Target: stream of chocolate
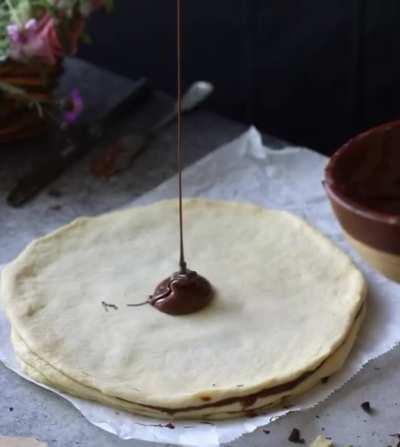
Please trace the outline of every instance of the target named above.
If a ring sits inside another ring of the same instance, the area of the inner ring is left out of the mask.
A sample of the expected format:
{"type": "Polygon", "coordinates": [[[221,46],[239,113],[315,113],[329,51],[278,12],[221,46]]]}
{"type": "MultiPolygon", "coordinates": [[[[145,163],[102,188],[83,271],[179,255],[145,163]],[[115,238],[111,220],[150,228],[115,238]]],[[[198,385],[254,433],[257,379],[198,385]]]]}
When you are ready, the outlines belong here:
{"type": "Polygon", "coordinates": [[[182,83],[183,38],[182,25],[182,0],[176,0],[177,12],[177,127],[177,161],[178,181],[179,225],[179,271],[174,273],[170,276],[159,283],[154,292],[145,303],[134,304],[129,306],[136,306],[144,304],[150,304],[162,312],[174,315],[181,315],[193,313],[207,306],[213,297],[213,290],[207,279],[188,269],[185,259],[184,246],[183,221],[182,182],[182,83]]]}
{"type": "Polygon", "coordinates": [[[179,218],[180,251],[179,266],[181,275],[187,273],[187,267],[184,254],[183,220],[182,191],[182,70],[183,49],[182,46],[182,7],[181,0],[177,0],[177,159],[178,181],[179,218]]]}

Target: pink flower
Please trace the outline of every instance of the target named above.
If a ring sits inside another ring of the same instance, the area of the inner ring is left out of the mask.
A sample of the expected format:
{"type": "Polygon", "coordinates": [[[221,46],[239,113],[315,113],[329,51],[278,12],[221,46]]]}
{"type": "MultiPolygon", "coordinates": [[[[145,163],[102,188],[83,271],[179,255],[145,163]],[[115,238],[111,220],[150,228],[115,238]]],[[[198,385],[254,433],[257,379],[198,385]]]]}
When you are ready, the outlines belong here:
{"type": "Polygon", "coordinates": [[[74,123],[82,112],[84,108],[84,103],[81,95],[79,90],[76,88],[71,91],[71,92],[68,98],[64,102],[64,127],[74,123]]]}
{"type": "Polygon", "coordinates": [[[24,44],[33,36],[36,31],[38,25],[36,19],[31,19],[26,22],[22,30],[17,24],[12,24],[7,26],[7,32],[10,39],[12,43],[24,44]]]}
{"type": "Polygon", "coordinates": [[[9,25],[7,31],[10,41],[10,46],[9,55],[12,59],[19,60],[25,60],[34,58],[38,58],[51,65],[54,65],[64,53],[55,27],[54,18],[47,13],[38,21],[35,19],[30,19],[25,25],[21,27],[15,24],[9,25]]]}

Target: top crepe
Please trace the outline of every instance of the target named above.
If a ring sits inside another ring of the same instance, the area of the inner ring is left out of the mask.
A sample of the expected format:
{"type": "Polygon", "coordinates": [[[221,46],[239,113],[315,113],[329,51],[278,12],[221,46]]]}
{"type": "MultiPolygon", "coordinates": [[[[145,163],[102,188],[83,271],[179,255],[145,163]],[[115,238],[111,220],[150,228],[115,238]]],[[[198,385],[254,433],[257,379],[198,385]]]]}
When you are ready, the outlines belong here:
{"type": "Polygon", "coordinates": [[[317,368],[344,343],[361,308],[365,286],[362,276],[347,257],[329,241],[301,220],[287,212],[267,210],[252,205],[187,199],[184,204],[186,251],[190,268],[205,276],[214,287],[215,297],[209,306],[197,313],[176,317],[161,313],[150,306],[130,307],[125,305],[145,300],[159,281],[175,271],[178,257],[177,201],[167,201],[92,218],[81,218],[53,233],[35,241],[11,264],[3,271],[2,294],[7,312],[13,327],[30,351],[57,371],[80,384],[98,390],[102,393],[142,405],[173,409],[192,407],[250,394],[292,381],[317,368]],[[104,310],[102,301],[116,305],[117,309],[104,310]]]}

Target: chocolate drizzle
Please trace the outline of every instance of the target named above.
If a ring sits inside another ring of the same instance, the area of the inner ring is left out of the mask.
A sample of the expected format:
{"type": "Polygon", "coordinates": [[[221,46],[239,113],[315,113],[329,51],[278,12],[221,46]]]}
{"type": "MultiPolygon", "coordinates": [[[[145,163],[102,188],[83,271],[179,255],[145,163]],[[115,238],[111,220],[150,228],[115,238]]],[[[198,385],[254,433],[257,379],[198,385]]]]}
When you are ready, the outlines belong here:
{"type": "Polygon", "coordinates": [[[186,274],[187,267],[184,254],[183,220],[182,189],[183,191],[182,184],[182,61],[183,57],[182,44],[182,7],[181,0],[177,0],[177,159],[178,181],[179,220],[180,250],[179,267],[182,274],[186,274]]]}
{"type": "Polygon", "coordinates": [[[174,315],[181,315],[193,313],[205,307],[211,300],[213,296],[213,291],[211,285],[206,279],[195,272],[188,270],[184,253],[183,220],[182,187],[182,4],[181,0],[177,0],[177,159],[178,181],[179,219],[180,252],[179,261],[179,271],[173,274],[168,278],[164,279],[156,288],[153,294],[149,298],[147,302],[162,312],[174,315]]]}

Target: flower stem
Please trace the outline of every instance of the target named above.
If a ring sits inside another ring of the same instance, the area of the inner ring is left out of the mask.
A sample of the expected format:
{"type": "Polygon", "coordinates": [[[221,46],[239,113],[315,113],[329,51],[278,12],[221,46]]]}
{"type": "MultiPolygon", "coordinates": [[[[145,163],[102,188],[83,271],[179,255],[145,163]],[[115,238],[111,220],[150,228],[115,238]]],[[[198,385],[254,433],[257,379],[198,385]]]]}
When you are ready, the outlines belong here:
{"type": "Polygon", "coordinates": [[[12,4],[11,0],[5,0],[6,3],[8,7],[10,16],[12,20],[20,26],[22,26],[21,20],[20,20],[16,11],[16,10],[12,4]]]}

